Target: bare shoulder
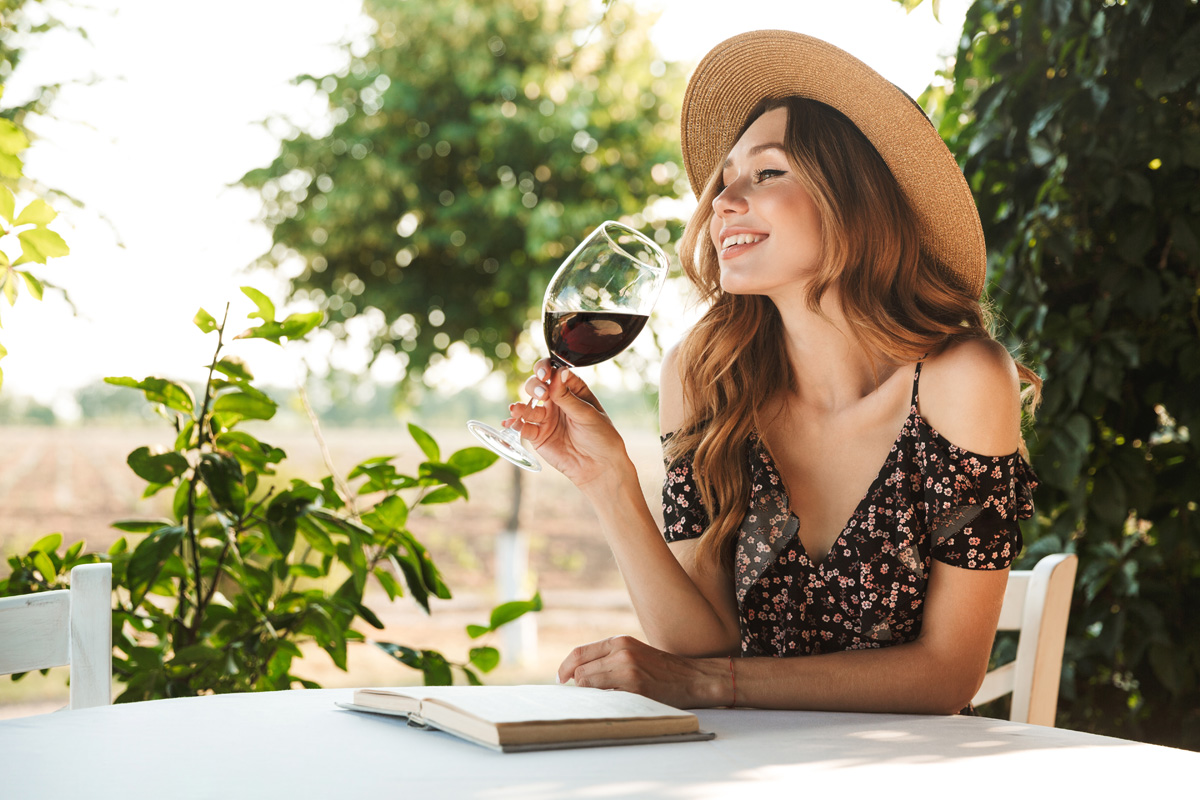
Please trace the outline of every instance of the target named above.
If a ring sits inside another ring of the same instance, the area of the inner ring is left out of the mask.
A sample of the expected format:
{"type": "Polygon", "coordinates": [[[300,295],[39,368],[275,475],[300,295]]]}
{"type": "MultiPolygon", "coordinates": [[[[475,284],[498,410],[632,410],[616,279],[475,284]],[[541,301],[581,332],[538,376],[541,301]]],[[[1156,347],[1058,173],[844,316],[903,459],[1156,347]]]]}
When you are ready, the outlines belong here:
{"type": "Polygon", "coordinates": [[[675,431],[685,423],[686,411],[679,369],[678,345],[672,347],[665,353],[660,372],[659,401],[660,431],[664,434],[675,431]]]}
{"type": "Polygon", "coordinates": [[[993,340],[978,338],[955,343],[926,361],[920,377],[920,411],[925,420],[944,437],[961,448],[982,455],[1006,455],[1015,451],[1019,446],[1021,410],[1018,375],[1014,361],[1002,344],[993,340]]]}

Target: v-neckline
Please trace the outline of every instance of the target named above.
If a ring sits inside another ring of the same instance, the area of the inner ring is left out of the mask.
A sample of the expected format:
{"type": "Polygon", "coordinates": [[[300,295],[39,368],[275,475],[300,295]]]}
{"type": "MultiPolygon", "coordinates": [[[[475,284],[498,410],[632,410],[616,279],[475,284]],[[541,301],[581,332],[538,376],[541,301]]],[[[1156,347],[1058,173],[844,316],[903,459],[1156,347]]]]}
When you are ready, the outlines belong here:
{"type": "Polygon", "coordinates": [[[790,497],[778,467],[760,433],[754,431],[757,447],[761,448],[765,464],[777,478],[783,508],[787,513],[789,521],[794,519],[796,523],[795,543],[799,551],[798,555],[818,571],[824,571],[826,564],[846,535],[855,520],[859,517],[864,504],[874,494],[877,484],[889,473],[889,467],[898,456],[905,433],[908,429],[920,416],[918,408],[918,389],[922,362],[917,362],[914,370],[909,412],[905,418],[879,470],[843,525],[827,551],[819,561],[814,561],[800,535],[799,517],[791,508],[790,497]]]}

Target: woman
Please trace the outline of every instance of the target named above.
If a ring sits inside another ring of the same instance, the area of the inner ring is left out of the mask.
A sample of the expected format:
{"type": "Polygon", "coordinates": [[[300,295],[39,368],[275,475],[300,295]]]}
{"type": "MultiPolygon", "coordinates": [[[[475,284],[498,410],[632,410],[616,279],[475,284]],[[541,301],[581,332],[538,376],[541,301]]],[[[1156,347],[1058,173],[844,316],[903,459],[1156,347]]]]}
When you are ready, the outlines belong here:
{"type": "Polygon", "coordinates": [[[977,213],[961,172],[922,112],[907,96],[849,55],[823,42],[792,33],[765,30],[732,38],[709,53],[690,80],[682,111],[684,162],[700,201],[681,244],[681,262],[711,308],[662,365],[660,418],[668,470],[664,491],[665,542],[642,497],[635,470],[597,398],[577,376],[541,361],[526,388],[546,405],[513,404],[511,420],[544,456],[592,500],[650,644],[622,636],[576,648],[558,670],[559,681],[634,691],[683,707],[727,705],[885,712],[953,713],[968,706],[985,672],[1010,564],[1022,545],[1016,519],[1029,517],[1033,476],[1020,454],[1021,379],[1038,384],[990,335],[979,299],[987,262],[977,213]]]}

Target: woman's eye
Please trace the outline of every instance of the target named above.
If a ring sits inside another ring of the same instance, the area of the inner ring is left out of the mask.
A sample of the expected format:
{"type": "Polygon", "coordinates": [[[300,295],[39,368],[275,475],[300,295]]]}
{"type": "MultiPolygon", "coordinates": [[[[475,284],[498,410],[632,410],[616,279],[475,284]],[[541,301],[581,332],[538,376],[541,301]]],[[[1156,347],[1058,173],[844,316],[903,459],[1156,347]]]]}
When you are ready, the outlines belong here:
{"type": "Polygon", "coordinates": [[[784,174],[784,171],[775,169],[762,169],[755,171],[754,176],[756,182],[760,182],[766,179],[778,176],[784,174]]]}

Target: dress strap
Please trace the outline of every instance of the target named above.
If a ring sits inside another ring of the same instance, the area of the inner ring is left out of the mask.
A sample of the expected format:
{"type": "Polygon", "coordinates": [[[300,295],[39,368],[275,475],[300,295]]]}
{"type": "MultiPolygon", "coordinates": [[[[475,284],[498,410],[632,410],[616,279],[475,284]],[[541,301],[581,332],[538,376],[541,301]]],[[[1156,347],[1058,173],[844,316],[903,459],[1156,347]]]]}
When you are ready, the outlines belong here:
{"type": "Polygon", "coordinates": [[[913,383],[910,407],[914,407],[918,405],[918,388],[920,375],[923,361],[918,361],[916,364],[913,383]]]}

